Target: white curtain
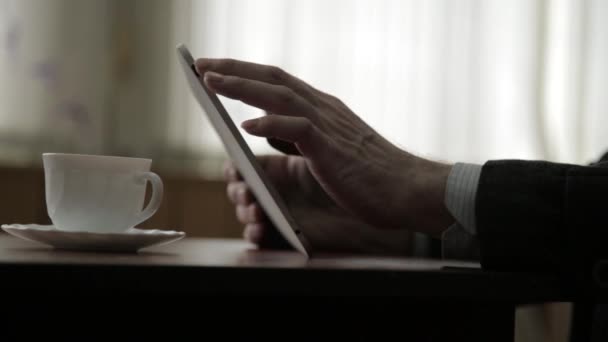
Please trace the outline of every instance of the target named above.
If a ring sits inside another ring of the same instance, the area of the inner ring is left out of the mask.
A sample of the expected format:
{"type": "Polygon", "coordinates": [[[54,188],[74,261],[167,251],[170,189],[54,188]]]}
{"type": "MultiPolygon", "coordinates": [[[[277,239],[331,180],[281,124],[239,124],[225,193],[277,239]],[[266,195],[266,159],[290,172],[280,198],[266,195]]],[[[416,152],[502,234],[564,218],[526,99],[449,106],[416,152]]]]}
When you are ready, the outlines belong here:
{"type": "MultiPolygon", "coordinates": [[[[11,160],[49,150],[148,156],[166,165],[179,165],[181,159],[199,160],[213,172],[219,164],[210,162],[224,158],[223,148],[187,89],[175,59],[174,45],[185,41],[196,56],[227,57],[277,65],[318,87],[343,99],[351,108],[384,135],[403,148],[422,155],[443,160],[481,162],[497,158],[545,159],[587,164],[608,148],[608,38],[608,0],[264,0],[48,0],[0,0],[0,159],[11,160]]],[[[234,101],[223,100],[237,122],[262,113],[234,101]]],[[[270,152],[263,139],[246,137],[257,153],[270,152]]]]}
{"type": "MultiPolygon", "coordinates": [[[[608,20],[608,1],[604,0],[458,0],[358,0],[254,0],[197,0],[177,4],[191,16],[186,24],[189,35],[180,35],[198,56],[234,58],[277,65],[320,88],[339,97],[381,133],[403,148],[422,155],[443,160],[479,162],[499,158],[547,159],[555,161],[581,163],[592,161],[608,146],[608,20]]],[[[197,106],[192,102],[188,105],[189,119],[174,122],[172,138],[208,151],[221,151],[221,144],[205,123],[197,106]]],[[[223,100],[237,122],[262,113],[230,100],[223,100]]],[[[247,137],[256,152],[270,151],[262,139],[247,137]]]]}

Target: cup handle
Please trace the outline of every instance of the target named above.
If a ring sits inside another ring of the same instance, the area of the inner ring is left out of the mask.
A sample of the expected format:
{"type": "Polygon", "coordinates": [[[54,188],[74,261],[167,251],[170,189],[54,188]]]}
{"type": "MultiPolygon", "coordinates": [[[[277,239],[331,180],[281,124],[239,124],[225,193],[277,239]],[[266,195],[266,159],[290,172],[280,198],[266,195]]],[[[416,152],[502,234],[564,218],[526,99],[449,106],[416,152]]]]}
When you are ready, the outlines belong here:
{"type": "Polygon", "coordinates": [[[156,174],[152,172],[143,172],[136,177],[137,181],[144,182],[149,181],[152,186],[152,193],[151,198],[148,204],[138,215],[133,226],[145,221],[151,217],[158,209],[162,201],[163,195],[163,183],[160,177],[156,174]]]}

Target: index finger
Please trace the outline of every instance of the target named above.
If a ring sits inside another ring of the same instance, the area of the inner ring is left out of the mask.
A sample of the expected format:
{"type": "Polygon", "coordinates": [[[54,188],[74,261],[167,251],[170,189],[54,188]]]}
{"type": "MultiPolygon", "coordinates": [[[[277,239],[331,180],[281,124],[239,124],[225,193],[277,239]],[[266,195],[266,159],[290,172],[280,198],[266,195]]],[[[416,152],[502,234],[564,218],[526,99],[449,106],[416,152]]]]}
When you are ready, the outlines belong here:
{"type": "Polygon", "coordinates": [[[226,75],[238,76],[243,78],[252,79],[272,84],[285,85],[290,81],[288,74],[278,67],[253,63],[231,59],[216,59],[203,58],[196,60],[195,65],[199,74],[203,75],[207,71],[214,71],[226,75]]]}
{"type": "Polygon", "coordinates": [[[311,116],[315,111],[311,103],[288,87],[281,85],[275,85],[255,80],[247,79],[236,76],[226,76],[213,72],[206,72],[203,77],[203,80],[210,89],[216,93],[261,109],[283,115],[296,116],[311,116]]]}
{"type": "Polygon", "coordinates": [[[266,65],[248,62],[232,59],[218,59],[202,58],[195,61],[195,66],[199,74],[203,75],[208,71],[213,71],[221,74],[239,77],[258,81],[275,85],[283,85],[291,89],[308,100],[314,100],[312,87],[296,77],[275,66],[266,65]]]}

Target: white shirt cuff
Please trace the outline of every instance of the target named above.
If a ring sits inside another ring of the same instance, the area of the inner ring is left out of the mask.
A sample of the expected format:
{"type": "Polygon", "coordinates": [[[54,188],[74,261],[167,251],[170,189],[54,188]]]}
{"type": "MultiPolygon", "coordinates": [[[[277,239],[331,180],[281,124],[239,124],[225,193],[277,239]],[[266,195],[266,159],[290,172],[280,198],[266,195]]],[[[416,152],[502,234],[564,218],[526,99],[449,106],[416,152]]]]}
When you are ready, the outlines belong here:
{"type": "Polygon", "coordinates": [[[475,200],[482,166],[476,164],[456,163],[452,168],[448,177],[447,181],[445,197],[445,204],[448,210],[455,219],[466,232],[472,235],[476,235],[475,204],[475,200]]]}

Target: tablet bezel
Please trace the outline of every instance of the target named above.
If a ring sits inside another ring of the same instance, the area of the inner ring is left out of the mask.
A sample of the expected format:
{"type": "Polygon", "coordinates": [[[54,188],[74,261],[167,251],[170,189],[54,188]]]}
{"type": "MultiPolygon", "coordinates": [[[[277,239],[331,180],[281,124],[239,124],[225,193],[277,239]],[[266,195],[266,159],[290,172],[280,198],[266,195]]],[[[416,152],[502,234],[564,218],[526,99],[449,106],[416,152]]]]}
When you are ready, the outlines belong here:
{"type": "Polygon", "coordinates": [[[188,49],[184,44],[177,45],[178,58],[192,92],[219,136],[231,159],[268,217],[281,234],[296,250],[309,257],[311,253],[311,248],[288,209],[284,201],[259,164],[256,158],[237,128],[216,94],[210,90],[199,80],[198,75],[194,67],[194,60],[188,49]]]}

